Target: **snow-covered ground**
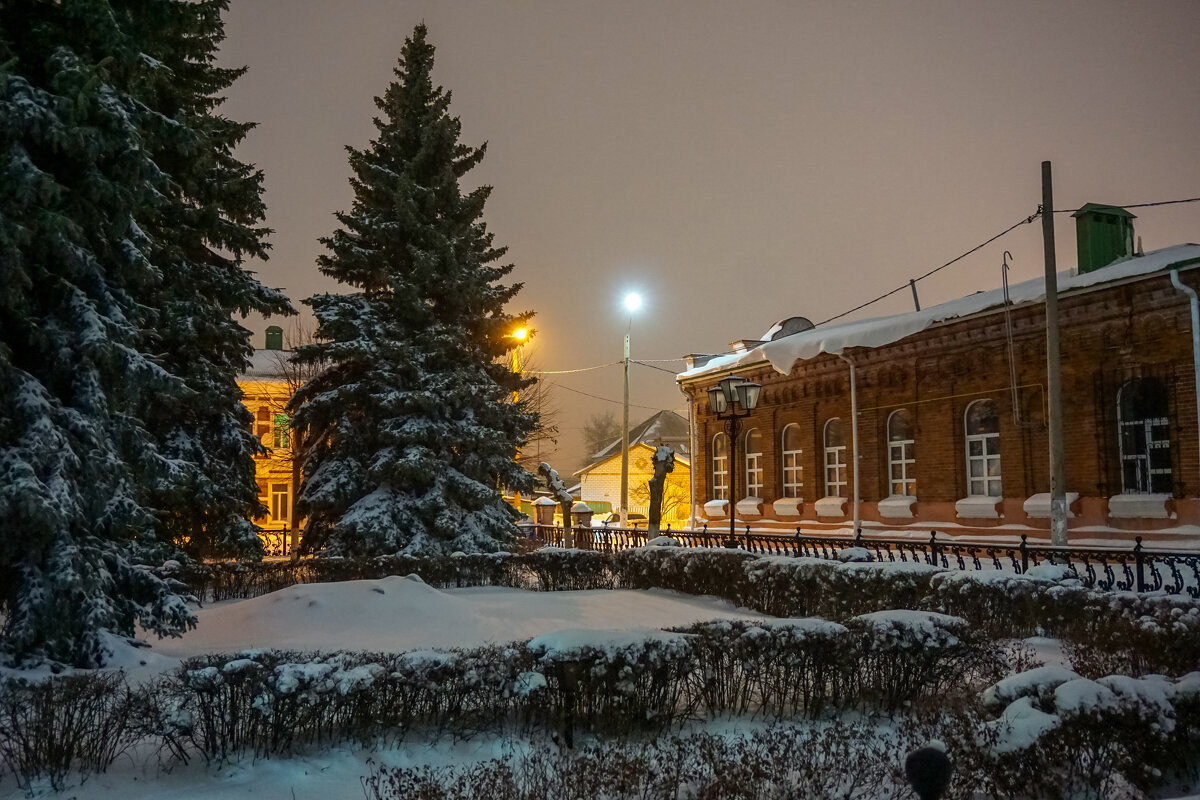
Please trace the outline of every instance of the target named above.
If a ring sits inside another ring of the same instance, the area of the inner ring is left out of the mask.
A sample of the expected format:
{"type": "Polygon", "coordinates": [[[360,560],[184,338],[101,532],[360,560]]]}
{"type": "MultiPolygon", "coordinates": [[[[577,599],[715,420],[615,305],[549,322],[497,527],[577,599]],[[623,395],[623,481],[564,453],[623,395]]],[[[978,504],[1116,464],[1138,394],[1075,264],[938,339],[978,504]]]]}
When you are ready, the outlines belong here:
{"type": "MultiPolygon", "coordinates": [[[[699,598],[667,591],[607,590],[541,593],[502,588],[436,589],[408,576],[384,579],[294,586],[257,598],[212,604],[198,610],[199,627],[178,639],[150,640],[146,649],[115,645],[112,666],[126,670],[132,680],[144,680],[175,665],[188,656],[255,648],[394,651],[474,646],[527,639],[564,629],[609,629],[681,626],[719,618],[764,618],[715,598],[699,598]]],[[[119,759],[107,774],[94,777],[61,793],[39,792],[39,796],[101,800],[137,800],[144,797],[180,800],[243,797],[313,800],[363,797],[359,779],[368,773],[367,759],[393,766],[458,764],[503,757],[521,744],[503,739],[486,738],[458,744],[414,745],[380,752],[344,747],[295,759],[249,760],[220,768],[194,764],[161,771],[153,754],[141,753],[119,759]]],[[[9,776],[0,780],[0,800],[24,798],[9,776]]]]}
{"type": "MultiPolygon", "coordinates": [[[[236,652],[248,648],[277,648],[306,651],[362,650],[395,652],[431,648],[467,647],[529,639],[569,629],[576,639],[586,630],[607,631],[636,628],[663,628],[722,618],[765,618],[713,597],[699,598],[662,590],[642,591],[623,590],[537,593],[505,588],[438,590],[413,577],[391,577],[387,579],[293,586],[259,598],[211,604],[199,610],[199,628],[178,639],[151,641],[148,647],[133,647],[114,640],[113,667],[125,670],[133,681],[146,680],[193,655],[236,652]]],[[[413,742],[400,747],[376,750],[345,746],[287,759],[247,760],[218,767],[197,762],[163,769],[156,754],[140,750],[121,757],[108,772],[56,793],[45,787],[35,790],[35,797],[99,800],[139,800],[144,797],[183,800],[242,797],[306,800],[364,797],[360,781],[371,769],[367,762],[389,766],[461,766],[520,753],[529,743],[508,737],[481,737],[464,742],[413,742]]],[[[1058,640],[1032,638],[1023,642],[1050,671],[1068,666],[1058,640]]],[[[710,722],[709,731],[749,731],[763,724],[737,720],[710,722]]],[[[23,798],[11,777],[0,778],[0,800],[23,798]]]]}

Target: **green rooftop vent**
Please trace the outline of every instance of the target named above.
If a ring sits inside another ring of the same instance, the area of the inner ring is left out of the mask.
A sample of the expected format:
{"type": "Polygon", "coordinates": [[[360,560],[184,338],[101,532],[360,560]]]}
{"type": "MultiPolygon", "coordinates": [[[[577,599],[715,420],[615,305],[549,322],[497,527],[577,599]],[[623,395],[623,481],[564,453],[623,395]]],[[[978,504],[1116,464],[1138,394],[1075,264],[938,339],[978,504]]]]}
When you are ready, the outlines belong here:
{"type": "Polygon", "coordinates": [[[268,326],[265,332],[265,349],[270,350],[275,350],[279,351],[283,349],[283,332],[281,327],[277,326],[268,326]]]}
{"type": "Polygon", "coordinates": [[[1120,207],[1088,203],[1073,214],[1076,221],[1078,256],[1078,271],[1082,274],[1107,266],[1117,260],[1133,256],[1133,214],[1120,207]]]}

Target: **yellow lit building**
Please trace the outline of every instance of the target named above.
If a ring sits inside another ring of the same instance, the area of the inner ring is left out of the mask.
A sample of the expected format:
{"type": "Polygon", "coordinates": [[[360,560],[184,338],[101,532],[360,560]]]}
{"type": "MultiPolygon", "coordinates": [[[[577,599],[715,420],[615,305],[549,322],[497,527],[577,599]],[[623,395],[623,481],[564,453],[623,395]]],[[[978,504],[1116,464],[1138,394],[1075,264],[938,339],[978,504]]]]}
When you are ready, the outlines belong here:
{"type": "Polygon", "coordinates": [[[242,401],[254,417],[252,431],[269,451],[267,455],[256,457],[256,479],[260,501],[269,509],[267,516],[253,520],[260,527],[265,551],[269,555],[287,555],[298,543],[298,519],[295,513],[294,504],[299,475],[299,466],[293,457],[290,439],[289,418],[285,410],[286,404],[299,386],[293,377],[294,371],[287,363],[292,351],[282,350],[282,330],[276,326],[267,328],[266,349],[255,351],[249,368],[237,378],[243,396],[242,401]]]}
{"type": "MultiPolygon", "coordinates": [[[[686,523],[691,508],[689,435],[687,419],[672,411],[662,411],[630,430],[628,489],[629,495],[629,512],[648,515],[649,497],[649,482],[654,473],[652,458],[657,445],[668,445],[675,453],[675,468],[667,476],[663,495],[662,524],[677,527],[686,523]]],[[[620,504],[621,468],[621,438],[594,455],[590,464],[575,473],[580,479],[580,499],[597,510],[617,510],[620,504]]]]}

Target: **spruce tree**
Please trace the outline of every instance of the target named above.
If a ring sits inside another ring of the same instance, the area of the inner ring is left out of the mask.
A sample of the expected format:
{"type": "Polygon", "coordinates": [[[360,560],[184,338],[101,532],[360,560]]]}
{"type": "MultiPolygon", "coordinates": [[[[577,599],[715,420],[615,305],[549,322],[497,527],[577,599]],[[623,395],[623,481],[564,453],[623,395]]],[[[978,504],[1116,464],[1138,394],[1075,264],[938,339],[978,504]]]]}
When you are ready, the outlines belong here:
{"type": "MultiPolygon", "coordinates": [[[[254,443],[239,428],[244,422],[232,378],[250,351],[246,335],[226,327],[233,309],[285,307],[283,299],[260,288],[237,265],[263,235],[248,222],[262,207],[210,199],[217,187],[194,188],[201,181],[239,183],[227,152],[235,139],[205,120],[206,94],[224,78],[208,71],[223,2],[188,3],[183,0],[18,0],[0,5],[0,521],[0,607],[4,611],[0,656],[19,663],[47,659],[94,667],[105,659],[105,632],[132,636],[138,624],[161,635],[178,634],[195,620],[171,582],[148,567],[171,553],[179,516],[203,517],[211,512],[185,508],[188,489],[246,474],[254,443]]],[[[243,530],[241,517],[258,509],[243,494],[217,509],[213,529],[243,530]]],[[[258,194],[257,177],[243,169],[236,195],[258,194]]]]}
{"type": "Polygon", "coordinates": [[[189,391],[169,408],[156,403],[145,410],[145,419],[174,468],[153,482],[147,502],[156,508],[162,534],[196,556],[261,557],[261,543],[248,519],[265,513],[258,500],[252,454],[262,447],[251,433],[251,415],[240,402],[236,379],[253,351],[248,331],[234,320],[233,313],[291,314],[290,303],[279,293],[264,287],[241,266],[246,257],[266,258],[262,174],[235,158],[232,151],[254,125],[230,120],[216,113],[221,95],[245,70],[217,68],[213,63],[224,34],[221,14],[228,0],[160,4],[171,13],[134,13],[128,21],[144,29],[150,65],[139,85],[139,93],[155,110],[144,130],[145,144],[156,165],[171,178],[155,214],[144,225],[154,246],[150,257],[162,274],[148,322],[152,351],[161,354],[162,367],[183,379],[189,391]]]}
{"type": "Polygon", "coordinates": [[[450,93],[432,82],[434,51],[421,24],[405,42],[393,81],[375,102],[382,113],[375,121],[377,136],[364,151],[348,147],[354,197],[351,211],[336,214],[341,226],[322,242],[330,252],[318,258],[321,271],[358,291],[308,298],[318,321],[317,344],[299,350],[301,360],[326,360],[330,366],[295,396],[296,426],[314,444],[307,461],[299,509],[308,516],[305,546],[339,554],[495,551],[513,543],[515,511],[501,499],[500,486],[528,492],[535,480],[515,462],[516,450],[537,420],[513,395],[532,383],[511,372],[502,356],[516,344],[510,334],[531,316],[506,314],[505,307],[521,287],[498,282],[512,270],[481,219],[490,186],[463,192],[459,181],[484,157],[484,148],[461,144],[459,120],[449,114],[450,93]]]}

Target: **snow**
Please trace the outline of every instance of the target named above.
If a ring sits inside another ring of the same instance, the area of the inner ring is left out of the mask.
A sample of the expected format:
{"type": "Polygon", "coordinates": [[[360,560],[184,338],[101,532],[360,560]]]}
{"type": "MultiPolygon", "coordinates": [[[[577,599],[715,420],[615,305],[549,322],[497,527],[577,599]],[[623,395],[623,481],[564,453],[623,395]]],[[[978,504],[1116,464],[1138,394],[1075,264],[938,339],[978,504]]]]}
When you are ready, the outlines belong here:
{"type": "Polygon", "coordinates": [[[198,627],[179,638],[154,641],[148,649],[111,644],[116,666],[124,668],[134,679],[162,672],[189,656],[220,652],[242,654],[245,650],[269,648],[304,651],[358,650],[396,652],[479,646],[488,643],[506,643],[546,635],[561,630],[609,630],[626,625],[631,619],[648,628],[684,627],[695,622],[727,618],[763,620],[764,615],[739,609],[714,598],[697,598],[664,590],[603,590],[543,593],[496,587],[438,590],[412,578],[395,576],[383,579],[292,586],[254,599],[220,602],[198,610],[198,627]]]}
{"type": "MultiPolygon", "coordinates": [[[[993,289],[913,312],[818,327],[769,341],[750,349],[716,357],[677,375],[682,380],[766,361],[778,372],[788,374],[797,361],[810,359],[822,354],[840,354],[850,347],[876,348],[898,341],[935,324],[965,317],[1001,307],[1004,303],[1003,289],[993,289]]],[[[1200,244],[1182,244],[1136,256],[1084,274],[1058,273],[1058,293],[1064,294],[1109,282],[1147,275],[1180,263],[1200,260],[1200,244]]],[[[1045,278],[1039,277],[1009,286],[1009,295],[1014,305],[1045,301],[1045,278]]]]}

